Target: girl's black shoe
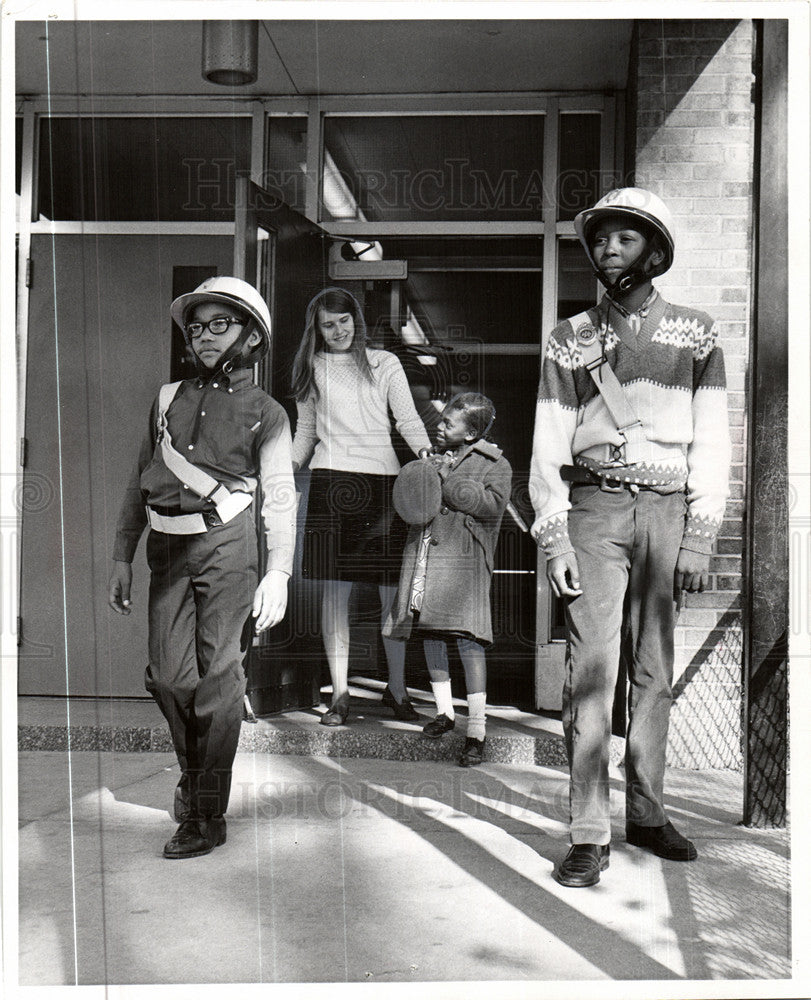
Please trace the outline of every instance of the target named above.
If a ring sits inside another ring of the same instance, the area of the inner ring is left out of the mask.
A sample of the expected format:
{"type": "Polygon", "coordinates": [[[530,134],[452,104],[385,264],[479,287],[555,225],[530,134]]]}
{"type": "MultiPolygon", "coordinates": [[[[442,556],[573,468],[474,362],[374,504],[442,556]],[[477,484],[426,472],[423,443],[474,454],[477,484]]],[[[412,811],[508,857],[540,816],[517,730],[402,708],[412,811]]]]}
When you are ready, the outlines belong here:
{"type": "Polygon", "coordinates": [[[396,718],[402,721],[418,721],[420,717],[413,707],[410,699],[406,696],[402,702],[398,702],[394,697],[387,685],[382,695],[382,704],[392,709],[396,718]]]}
{"type": "Polygon", "coordinates": [[[436,740],[446,733],[454,729],[455,725],[455,719],[450,719],[444,714],[440,714],[423,727],[423,734],[428,737],[436,740]]]}
{"type": "Polygon", "coordinates": [[[479,740],[469,737],[465,741],[463,752],[459,760],[459,766],[464,767],[469,767],[477,765],[483,762],[485,739],[479,740]]]}
{"type": "Polygon", "coordinates": [[[346,724],[349,707],[349,694],[347,692],[334,701],[329,710],[321,716],[320,724],[325,726],[334,727],[346,724]]]}

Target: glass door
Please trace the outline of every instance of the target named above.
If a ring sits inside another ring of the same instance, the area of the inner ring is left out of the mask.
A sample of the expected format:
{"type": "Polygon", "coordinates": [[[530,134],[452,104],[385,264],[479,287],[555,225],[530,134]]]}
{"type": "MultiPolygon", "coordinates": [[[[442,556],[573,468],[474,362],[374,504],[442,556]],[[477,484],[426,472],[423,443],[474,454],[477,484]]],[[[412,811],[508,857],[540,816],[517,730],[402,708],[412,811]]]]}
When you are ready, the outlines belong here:
{"type": "MultiPolygon", "coordinates": [[[[543,244],[540,238],[443,238],[381,237],[378,243],[384,260],[399,259],[407,262],[407,279],[388,282],[359,282],[353,290],[362,292],[371,337],[381,346],[398,355],[404,365],[417,406],[432,437],[444,404],[459,391],[483,392],[495,404],[496,420],[488,437],[501,448],[513,467],[513,499],[504,517],[496,553],[492,600],[495,643],[489,653],[488,699],[528,707],[532,704],[535,657],[537,548],[528,531],[533,518],[528,489],[528,475],[539,372],[543,244]]],[[[409,682],[419,683],[424,668],[419,647],[409,652],[409,682]]],[[[414,457],[404,448],[401,462],[414,457]]]]}

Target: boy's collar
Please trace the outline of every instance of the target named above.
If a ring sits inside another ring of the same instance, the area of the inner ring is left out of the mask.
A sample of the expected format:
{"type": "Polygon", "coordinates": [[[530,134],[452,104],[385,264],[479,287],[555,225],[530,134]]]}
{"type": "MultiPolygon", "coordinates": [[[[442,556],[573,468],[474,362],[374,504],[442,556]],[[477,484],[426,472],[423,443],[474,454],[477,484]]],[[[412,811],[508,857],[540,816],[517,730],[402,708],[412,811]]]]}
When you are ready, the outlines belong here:
{"type": "Polygon", "coordinates": [[[196,380],[197,385],[201,388],[208,384],[217,383],[217,386],[230,387],[232,388],[253,382],[253,372],[252,368],[235,368],[230,373],[226,373],[219,369],[205,375],[198,376],[196,380]]]}
{"type": "Polygon", "coordinates": [[[607,312],[609,306],[616,309],[625,319],[632,315],[637,315],[644,320],[657,298],[659,294],[656,288],[652,287],[651,292],[637,309],[633,310],[629,310],[613,298],[606,292],[603,296],[600,302],[600,307],[603,312],[607,312]]]}

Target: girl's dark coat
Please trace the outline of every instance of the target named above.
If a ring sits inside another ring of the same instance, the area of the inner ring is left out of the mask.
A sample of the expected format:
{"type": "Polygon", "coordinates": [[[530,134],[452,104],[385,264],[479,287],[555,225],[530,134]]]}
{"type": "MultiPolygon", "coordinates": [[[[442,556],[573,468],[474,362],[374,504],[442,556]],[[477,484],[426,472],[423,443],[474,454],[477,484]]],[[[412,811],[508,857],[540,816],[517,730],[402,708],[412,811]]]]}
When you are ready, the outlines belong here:
{"type": "MultiPolygon", "coordinates": [[[[419,619],[420,629],[467,633],[484,645],[493,642],[490,593],[494,551],[498,538],[501,520],[510,495],[512,470],[498,447],[482,440],[472,444],[442,482],[442,507],[431,523],[431,545],[428,558],[424,597],[419,619]]],[[[413,624],[413,614],[410,608],[411,589],[424,525],[410,527],[404,551],[398,591],[384,634],[405,640],[410,634],[413,624]]]]}

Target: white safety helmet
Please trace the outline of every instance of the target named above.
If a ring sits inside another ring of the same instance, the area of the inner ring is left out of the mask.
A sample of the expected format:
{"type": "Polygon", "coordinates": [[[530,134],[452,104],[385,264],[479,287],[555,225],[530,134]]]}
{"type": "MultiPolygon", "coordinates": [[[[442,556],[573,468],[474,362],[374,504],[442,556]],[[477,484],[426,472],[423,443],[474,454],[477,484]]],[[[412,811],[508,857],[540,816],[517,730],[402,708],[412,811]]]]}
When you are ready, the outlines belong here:
{"type": "Polygon", "coordinates": [[[260,293],[249,283],[237,278],[228,276],[219,276],[206,279],[192,292],[180,296],[173,301],[170,310],[172,319],[179,325],[188,345],[189,339],[185,329],[186,317],[191,308],[201,303],[215,301],[230,305],[248,314],[254,320],[254,328],[260,333],[261,343],[253,348],[249,356],[251,361],[257,361],[269,351],[271,336],[271,320],[269,308],[260,293]]]}
{"type": "Polygon", "coordinates": [[[574,229],[593,266],[597,270],[589,244],[589,236],[595,224],[605,217],[616,215],[628,215],[633,216],[644,222],[661,236],[664,258],[661,263],[648,269],[646,276],[653,277],[663,274],[671,267],[675,248],[673,220],[670,211],[660,198],[651,192],[641,188],[627,187],[612,190],[603,197],[591,208],[581,212],[574,218],[574,229]]]}

